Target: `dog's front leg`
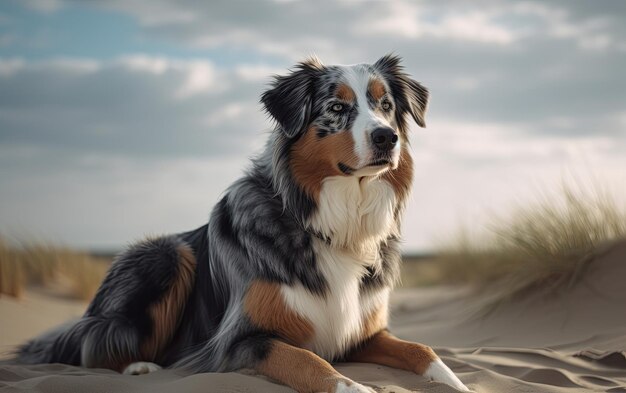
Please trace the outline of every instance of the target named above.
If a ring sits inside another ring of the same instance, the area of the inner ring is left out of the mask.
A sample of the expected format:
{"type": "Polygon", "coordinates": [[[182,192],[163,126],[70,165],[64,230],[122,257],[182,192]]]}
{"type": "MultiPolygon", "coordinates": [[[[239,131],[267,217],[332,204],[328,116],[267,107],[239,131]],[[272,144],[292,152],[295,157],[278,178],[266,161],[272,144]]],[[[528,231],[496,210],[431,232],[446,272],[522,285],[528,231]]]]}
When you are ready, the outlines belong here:
{"type": "Polygon", "coordinates": [[[461,391],[470,391],[441,360],[430,347],[421,344],[404,341],[392,336],[388,331],[384,330],[373,336],[360,348],[348,356],[347,360],[357,362],[373,363],[406,370],[411,371],[437,382],[443,382],[461,391]]]}
{"type": "Polygon", "coordinates": [[[339,373],[326,361],[310,351],[290,345],[277,339],[269,339],[259,347],[259,339],[251,337],[236,344],[232,356],[244,358],[244,362],[261,374],[269,377],[302,393],[324,392],[333,393],[375,393],[374,390],[357,383],[339,373]]]}

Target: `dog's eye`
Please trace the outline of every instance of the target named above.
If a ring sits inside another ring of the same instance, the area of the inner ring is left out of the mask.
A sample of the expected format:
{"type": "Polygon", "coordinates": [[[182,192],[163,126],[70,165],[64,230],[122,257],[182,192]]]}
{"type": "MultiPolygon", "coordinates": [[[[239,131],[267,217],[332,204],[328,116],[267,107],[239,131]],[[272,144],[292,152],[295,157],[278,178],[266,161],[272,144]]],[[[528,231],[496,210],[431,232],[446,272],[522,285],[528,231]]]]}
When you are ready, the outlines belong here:
{"type": "Polygon", "coordinates": [[[344,105],[337,103],[335,104],[333,104],[331,108],[332,111],[338,113],[342,112],[344,109],[344,105]]]}
{"type": "Polygon", "coordinates": [[[392,107],[390,102],[385,100],[381,104],[381,106],[384,111],[389,111],[391,108],[392,107]]]}

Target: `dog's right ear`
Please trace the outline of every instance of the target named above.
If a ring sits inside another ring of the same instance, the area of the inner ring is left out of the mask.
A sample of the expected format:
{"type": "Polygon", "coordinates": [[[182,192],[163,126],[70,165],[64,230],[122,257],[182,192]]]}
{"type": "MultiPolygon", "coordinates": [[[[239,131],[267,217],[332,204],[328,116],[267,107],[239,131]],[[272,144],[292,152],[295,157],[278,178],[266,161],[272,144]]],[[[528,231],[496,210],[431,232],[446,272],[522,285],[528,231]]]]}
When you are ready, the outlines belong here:
{"type": "Polygon", "coordinates": [[[304,131],[310,120],[315,82],[324,67],[319,60],[315,58],[310,58],[303,62],[297,64],[290,74],[283,76],[275,76],[270,89],[264,92],[261,97],[261,101],[267,111],[277,122],[286,136],[292,138],[298,135],[304,131]]]}

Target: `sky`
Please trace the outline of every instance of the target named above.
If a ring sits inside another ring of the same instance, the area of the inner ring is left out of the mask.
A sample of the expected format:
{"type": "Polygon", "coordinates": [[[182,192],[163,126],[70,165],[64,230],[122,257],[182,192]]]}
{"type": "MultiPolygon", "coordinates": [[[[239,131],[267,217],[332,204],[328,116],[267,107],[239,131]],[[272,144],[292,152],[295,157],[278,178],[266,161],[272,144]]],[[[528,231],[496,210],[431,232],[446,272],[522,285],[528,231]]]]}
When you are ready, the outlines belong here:
{"type": "Polygon", "coordinates": [[[371,63],[390,51],[403,57],[406,70],[432,91],[426,128],[412,127],[411,147],[415,161],[414,188],[403,223],[404,247],[406,252],[429,251],[463,225],[477,230],[491,219],[572,179],[587,187],[589,178],[620,197],[626,190],[626,2],[618,1],[359,1],[311,2],[286,1],[42,0],[7,0],[0,2],[0,235],[10,240],[38,239],[86,249],[117,249],[146,235],[185,231],[204,224],[226,187],[244,172],[251,157],[260,151],[272,125],[258,102],[272,75],[283,73],[296,62],[314,53],[328,64],[371,63]]]}

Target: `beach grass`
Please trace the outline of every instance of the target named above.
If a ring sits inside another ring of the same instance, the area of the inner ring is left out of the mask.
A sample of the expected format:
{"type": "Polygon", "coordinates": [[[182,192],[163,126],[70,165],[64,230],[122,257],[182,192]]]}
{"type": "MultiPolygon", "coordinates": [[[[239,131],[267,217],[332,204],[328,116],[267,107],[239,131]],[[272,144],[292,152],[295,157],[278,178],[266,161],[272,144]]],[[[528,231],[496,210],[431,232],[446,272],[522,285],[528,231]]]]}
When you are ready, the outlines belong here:
{"type": "Polygon", "coordinates": [[[513,208],[509,215],[496,217],[487,226],[486,230],[480,231],[464,227],[446,241],[439,245],[436,262],[437,272],[436,277],[442,282],[456,284],[469,284],[480,290],[498,289],[502,299],[513,298],[526,293],[541,291],[552,292],[570,288],[582,278],[596,259],[612,242],[626,238],[626,212],[607,191],[585,191],[580,187],[562,185],[560,192],[542,196],[530,203],[513,208]]]}
{"type": "Polygon", "coordinates": [[[42,243],[31,243],[12,246],[0,238],[0,294],[19,298],[24,293],[24,289],[29,285],[40,286],[59,286],[58,282],[63,282],[63,288],[73,298],[87,301],[93,297],[109,267],[111,258],[95,257],[85,252],[77,251],[65,247],[53,246],[42,243]]]}

